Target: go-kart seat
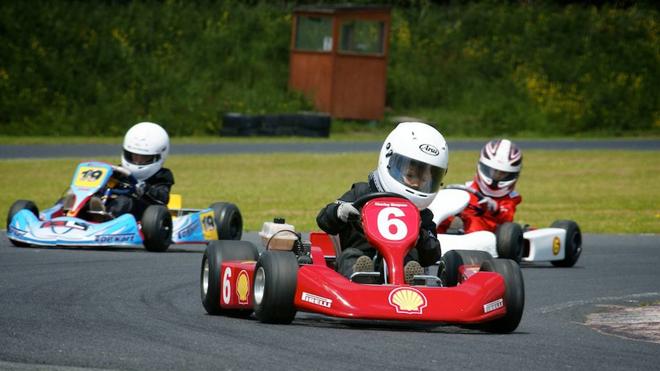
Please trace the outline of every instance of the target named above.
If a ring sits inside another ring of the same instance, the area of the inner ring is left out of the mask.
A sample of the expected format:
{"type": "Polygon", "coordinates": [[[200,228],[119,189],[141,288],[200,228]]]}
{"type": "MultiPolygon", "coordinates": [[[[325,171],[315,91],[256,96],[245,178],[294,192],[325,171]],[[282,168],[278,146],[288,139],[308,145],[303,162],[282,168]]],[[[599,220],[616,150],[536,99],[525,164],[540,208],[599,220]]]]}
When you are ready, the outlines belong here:
{"type": "Polygon", "coordinates": [[[333,268],[335,268],[335,264],[337,257],[341,251],[340,243],[338,235],[330,235],[324,232],[310,232],[310,242],[312,246],[320,247],[322,251],[327,264],[333,268]]]}

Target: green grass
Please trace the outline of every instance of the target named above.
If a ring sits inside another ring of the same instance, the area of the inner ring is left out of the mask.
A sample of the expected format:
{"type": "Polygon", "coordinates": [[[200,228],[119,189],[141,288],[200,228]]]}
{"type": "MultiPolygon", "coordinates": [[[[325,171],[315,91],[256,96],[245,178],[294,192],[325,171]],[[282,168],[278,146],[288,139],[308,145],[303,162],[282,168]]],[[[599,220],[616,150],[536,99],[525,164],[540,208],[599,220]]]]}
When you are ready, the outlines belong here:
{"type": "MultiPolygon", "coordinates": [[[[524,168],[518,186],[524,202],[518,208],[517,221],[541,227],[550,225],[555,219],[572,219],[579,223],[584,233],[660,233],[660,193],[656,186],[660,181],[660,153],[655,151],[540,151],[530,150],[525,152],[524,168]]],[[[217,201],[229,201],[237,204],[243,214],[246,230],[258,231],[263,223],[275,217],[284,217],[300,231],[316,230],[315,217],[322,206],[333,201],[349,188],[353,182],[365,180],[368,173],[375,167],[376,153],[351,153],[347,154],[303,154],[171,156],[166,165],[174,171],[176,182],[172,192],[183,194],[184,207],[203,208],[217,201]]],[[[31,199],[41,208],[49,206],[67,187],[78,159],[50,159],[46,160],[0,160],[0,226],[5,227],[7,209],[16,199],[31,199]]],[[[450,168],[445,183],[460,183],[472,178],[477,157],[475,152],[455,152],[450,155],[450,168]]],[[[99,158],[113,163],[115,158],[99,158]]]]}

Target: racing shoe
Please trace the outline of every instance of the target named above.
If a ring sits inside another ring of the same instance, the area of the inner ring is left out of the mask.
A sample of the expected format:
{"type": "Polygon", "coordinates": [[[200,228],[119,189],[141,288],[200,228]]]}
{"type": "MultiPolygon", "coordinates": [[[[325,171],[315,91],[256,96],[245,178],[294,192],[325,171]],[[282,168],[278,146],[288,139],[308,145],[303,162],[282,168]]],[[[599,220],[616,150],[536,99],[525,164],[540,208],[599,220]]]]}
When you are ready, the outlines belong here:
{"type": "Polygon", "coordinates": [[[405,282],[410,285],[413,285],[414,281],[414,275],[423,275],[424,271],[423,267],[415,260],[412,260],[405,264],[404,268],[404,272],[405,282]]]}
{"type": "Polygon", "coordinates": [[[358,257],[358,258],[353,266],[353,274],[350,279],[354,282],[368,284],[373,284],[377,283],[377,279],[375,276],[367,275],[363,275],[359,273],[374,273],[374,263],[372,259],[365,255],[358,257]]]}

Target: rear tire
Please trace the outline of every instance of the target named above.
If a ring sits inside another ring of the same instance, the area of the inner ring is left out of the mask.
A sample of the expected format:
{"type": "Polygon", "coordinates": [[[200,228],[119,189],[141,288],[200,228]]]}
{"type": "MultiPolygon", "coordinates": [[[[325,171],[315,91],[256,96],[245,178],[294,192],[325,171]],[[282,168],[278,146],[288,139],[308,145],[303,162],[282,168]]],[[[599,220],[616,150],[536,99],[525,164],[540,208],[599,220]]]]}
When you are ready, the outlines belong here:
{"type": "Polygon", "coordinates": [[[496,228],[496,245],[499,258],[503,258],[513,260],[519,264],[522,258],[524,241],[522,227],[516,223],[503,223],[496,228]]]}
{"type": "Polygon", "coordinates": [[[243,241],[211,241],[204,252],[202,262],[200,276],[200,291],[202,303],[207,313],[213,315],[224,314],[245,317],[249,316],[253,310],[232,310],[224,309],[220,306],[221,284],[221,274],[220,270],[223,262],[233,260],[252,261],[256,261],[258,257],[258,252],[256,247],[251,242],[243,241]]]}
{"type": "MultiPolygon", "coordinates": [[[[26,209],[30,211],[38,218],[39,216],[39,211],[35,203],[31,201],[27,200],[17,200],[10,207],[6,221],[6,229],[8,233],[9,227],[14,216],[20,211],[26,209]]],[[[11,239],[10,241],[14,246],[19,247],[26,247],[31,246],[27,243],[18,241],[11,239]]]]}
{"type": "Polygon", "coordinates": [[[513,261],[509,259],[492,259],[484,262],[481,266],[481,271],[494,272],[498,273],[504,278],[505,284],[505,289],[504,302],[507,311],[504,316],[493,321],[488,322],[480,326],[484,331],[496,333],[509,333],[514,331],[518,326],[522,317],[524,306],[525,297],[524,292],[524,283],[520,267],[513,261]]]}
{"type": "Polygon", "coordinates": [[[158,205],[150,205],[145,211],[142,217],[141,221],[144,238],[144,245],[146,250],[153,252],[162,252],[166,251],[171,243],[172,233],[172,218],[166,206],[158,205]]]}
{"type": "Polygon", "coordinates": [[[219,240],[240,240],[242,236],[243,224],[242,216],[239,209],[235,204],[224,202],[213,203],[210,207],[214,210],[214,221],[216,225],[217,236],[219,240]]]}
{"type": "Polygon", "coordinates": [[[559,220],[552,223],[551,227],[556,228],[561,228],[566,230],[565,245],[565,259],[551,262],[554,266],[563,267],[573,267],[581,255],[582,249],[582,237],[580,229],[576,222],[568,220],[559,220]]]}
{"type": "Polygon", "coordinates": [[[296,313],[296,309],[294,303],[294,298],[296,290],[298,265],[296,257],[293,253],[286,251],[279,251],[269,250],[262,254],[257,263],[255,272],[253,294],[255,315],[260,321],[265,323],[288,324],[292,322],[296,313]]]}

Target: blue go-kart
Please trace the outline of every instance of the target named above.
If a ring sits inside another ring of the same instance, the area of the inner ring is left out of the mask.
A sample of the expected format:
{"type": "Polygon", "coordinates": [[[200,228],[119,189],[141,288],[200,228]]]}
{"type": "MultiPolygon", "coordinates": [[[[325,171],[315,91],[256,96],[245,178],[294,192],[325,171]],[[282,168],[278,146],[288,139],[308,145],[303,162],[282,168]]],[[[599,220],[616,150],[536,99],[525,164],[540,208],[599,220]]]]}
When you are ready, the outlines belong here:
{"type": "Polygon", "coordinates": [[[108,201],[117,195],[134,193],[137,182],[127,169],[102,162],[83,162],[77,166],[70,187],[62,198],[51,207],[40,213],[34,202],[26,200],[17,200],[10,208],[7,219],[7,236],[13,245],[18,247],[33,246],[128,246],[132,247],[143,246],[149,251],[160,252],[167,250],[170,244],[184,244],[205,243],[213,239],[240,240],[242,233],[242,217],[237,205],[225,202],[218,202],[205,209],[185,209],[181,207],[181,195],[171,193],[169,205],[152,205],[147,207],[141,219],[137,220],[132,214],[126,214],[116,217],[107,212],[105,206],[108,201]]]}

